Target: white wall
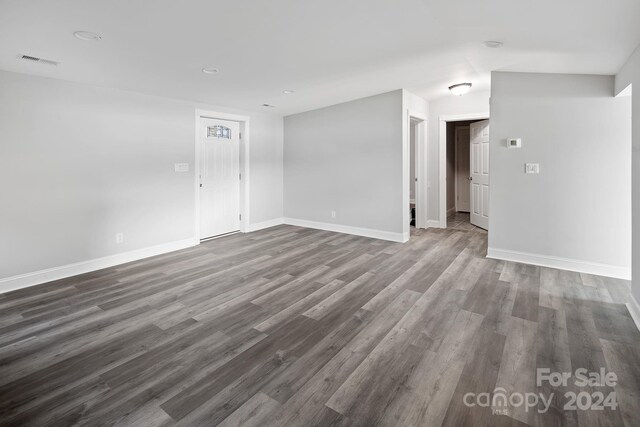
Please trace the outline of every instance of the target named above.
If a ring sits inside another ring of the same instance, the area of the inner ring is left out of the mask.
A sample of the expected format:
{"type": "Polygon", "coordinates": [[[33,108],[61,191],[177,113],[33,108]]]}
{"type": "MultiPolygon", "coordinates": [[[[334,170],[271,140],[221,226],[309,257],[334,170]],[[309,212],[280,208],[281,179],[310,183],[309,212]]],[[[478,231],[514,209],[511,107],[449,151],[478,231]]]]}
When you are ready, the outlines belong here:
{"type": "Polygon", "coordinates": [[[408,202],[408,175],[403,181],[403,132],[402,91],[399,90],[285,117],[284,122],[284,215],[288,218],[389,233],[397,238],[402,235],[403,187],[407,189],[406,197],[408,202]],[[336,211],[336,218],[331,218],[331,211],[336,211]]]}
{"type": "Polygon", "coordinates": [[[632,84],[634,90],[632,92],[632,150],[631,154],[632,160],[632,251],[633,258],[632,267],[633,274],[632,291],[636,301],[640,301],[640,45],[626,63],[615,78],[615,94],[619,93],[632,84]]]}
{"type": "Polygon", "coordinates": [[[282,217],[282,117],[260,113],[250,113],[81,84],[4,72],[0,72],[0,279],[182,240],[194,238],[194,141],[196,108],[249,115],[251,121],[250,184],[251,222],[256,223],[282,217]],[[189,173],[174,173],[175,162],[188,162],[191,166],[189,173]],[[124,232],[126,243],[116,246],[115,237],[116,232],[124,232]]]}
{"type": "Polygon", "coordinates": [[[441,116],[485,113],[489,111],[489,92],[476,92],[472,91],[462,97],[453,95],[429,102],[428,140],[428,150],[427,154],[428,162],[428,217],[430,221],[440,221],[439,208],[439,202],[440,198],[439,189],[440,185],[439,178],[440,159],[439,144],[439,121],[441,116]]]}
{"type": "Polygon", "coordinates": [[[403,205],[403,186],[407,188],[407,205],[408,201],[408,177],[403,181],[403,138],[402,90],[387,93],[290,116],[284,117],[284,214],[286,218],[390,233],[397,237],[403,234],[402,212],[403,205]],[[331,211],[336,211],[336,218],[331,218],[331,211]]]}
{"type": "Polygon", "coordinates": [[[613,98],[614,79],[610,76],[539,74],[494,72],[492,76],[491,102],[489,252],[498,258],[528,254],[530,262],[548,262],[561,267],[622,277],[630,275],[631,257],[631,108],[629,99],[613,98]],[[524,174],[524,162],[540,163],[540,175],[524,174]],[[506,137],[522,137],[522,149],[508,149],[505,142],[506,137]]]}
{"type": "MultiPolygon", "coordinates": [[[[410,114],[426,120],[429,106],[425,100],[403,89],[285,117],[284,124],[284,212],[286,222],[306,226],[311,226],[398,241],[407,241],[409,236],[410,154],[410,114]],[[331,211],[336,211],[336,218],[332,218],[331,211]]],[[[422,155],[417,148],[416,156],[422,155]]]]}
{"type": "MultiPolygon", "coordinates": [[[[260,113],[239,113],[250,115],[251,138],[250,147],[250,224],[259,226],[272,220],[281,220],[283,213],[283,117],[275,115],[260,113]]],[[[222,109],[213,107],[214,111],[222,111],[222,109]]]]}

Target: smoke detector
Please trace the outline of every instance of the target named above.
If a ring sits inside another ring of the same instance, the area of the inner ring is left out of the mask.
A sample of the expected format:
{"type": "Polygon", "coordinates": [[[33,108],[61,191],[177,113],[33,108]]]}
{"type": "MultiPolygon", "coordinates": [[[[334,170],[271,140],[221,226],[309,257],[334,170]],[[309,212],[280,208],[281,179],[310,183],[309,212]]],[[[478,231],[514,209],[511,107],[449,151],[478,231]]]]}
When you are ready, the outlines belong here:
{"type": "Polygon", "coordinates": [[[498,41],[494,40],[488,40],[484,42],[483,41],[483,45],[488,48],[499,48],[503,46],[503,42],[498,41]]]}
{"type": "Polygon", "coordinates": [[[72,34],[77,38],[84,41],[99,41],[103,38],[98,34],[87,31],[77,31],[72,34]]]}

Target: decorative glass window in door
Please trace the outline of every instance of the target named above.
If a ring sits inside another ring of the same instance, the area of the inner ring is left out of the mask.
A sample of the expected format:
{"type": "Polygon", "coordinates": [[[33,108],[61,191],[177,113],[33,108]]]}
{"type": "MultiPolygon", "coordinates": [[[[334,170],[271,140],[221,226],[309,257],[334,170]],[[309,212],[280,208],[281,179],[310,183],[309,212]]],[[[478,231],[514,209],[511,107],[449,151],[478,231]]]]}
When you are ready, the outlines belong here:
{"type": "Polygon", "coordinates": [[[227,139],[231,139],[231,129],[227,127],[219,125],[214,125],[216,126],[208,126],[207,131],[208,129],[208,137],[211,137],[227,139]]]}

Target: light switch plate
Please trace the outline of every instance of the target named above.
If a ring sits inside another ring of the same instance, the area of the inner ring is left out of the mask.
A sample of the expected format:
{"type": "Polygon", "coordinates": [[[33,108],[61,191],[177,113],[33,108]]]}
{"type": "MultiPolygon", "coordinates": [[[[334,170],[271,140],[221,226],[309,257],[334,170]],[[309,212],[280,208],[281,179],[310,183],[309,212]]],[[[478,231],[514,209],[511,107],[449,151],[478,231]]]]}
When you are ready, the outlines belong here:
{"type": "Polygon", "coordinates": [[[537,163],[526,163],[525,166],[525,173],[528,174],[539,174],[539,164],[537,163]]]}
{"type": "Polygon", "coordinates": [[[175,172],[188,172],[189,170],[189,163],[176,163],[175,162],[174,167],[175,172]]]}

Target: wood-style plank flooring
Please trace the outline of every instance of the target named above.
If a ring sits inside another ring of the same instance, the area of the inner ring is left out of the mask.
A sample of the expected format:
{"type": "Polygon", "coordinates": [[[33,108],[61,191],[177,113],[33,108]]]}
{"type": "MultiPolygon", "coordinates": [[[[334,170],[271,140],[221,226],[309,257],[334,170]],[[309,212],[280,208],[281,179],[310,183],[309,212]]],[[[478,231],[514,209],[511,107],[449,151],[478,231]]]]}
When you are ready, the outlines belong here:
{"type": "Polygon", "coordinates": [[[109,425],[160,426],[164,425],[289,426],[587,425],[640,426],[640,335],[624,304],[629,285],[623,281],[484,258],[488,235],[459,216],[450,220],[450,229],[415,230],[409,243],[403,244],[284,225],[253,233],[231,235],[184,250],[104,270],[0,295],[0,425],[109,425]],[[603,367],[618,374],[618,386],[597,389],[602,392],[616,390],[619,407],[611,411],[565,411],[559,398],[545,414],[510,406],[507,415],[492,414],[491,407],[466,406],[462,400],[467,393],[489,393],[498,387],[508,392],[562,393],[573,388],[536,386],[536,368],[549,368],[553,371],[574,371],[581,366],[593,372],[603,367]]]}

